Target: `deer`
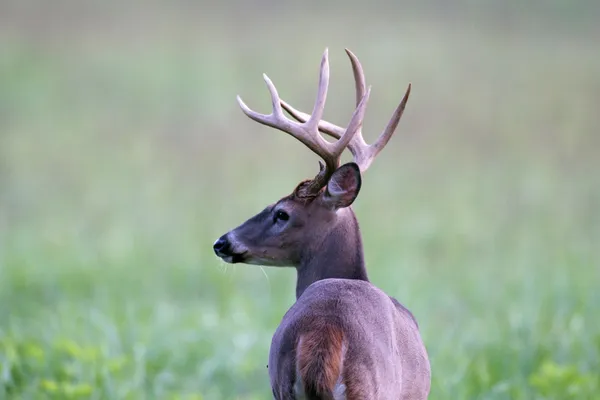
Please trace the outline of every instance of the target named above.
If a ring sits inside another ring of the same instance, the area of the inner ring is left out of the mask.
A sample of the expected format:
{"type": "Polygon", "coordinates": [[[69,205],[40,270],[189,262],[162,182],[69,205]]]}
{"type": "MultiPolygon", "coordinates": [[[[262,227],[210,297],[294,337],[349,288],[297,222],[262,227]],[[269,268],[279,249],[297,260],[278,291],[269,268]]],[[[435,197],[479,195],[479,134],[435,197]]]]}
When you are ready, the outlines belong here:
{"type": "Polygon", "coordinates": [[[254,121],[287,133],[302,143],[323,160],[319,162],[319,171],[314,178],[301,181],[290,194],[269,205],[256,215],[220,237],[213,244],[214,253],[225,262],[278,267],[294,267],[296,271],[296,300],[283,317],[272,338],[268,360],[268,373],[273,396],[276,400],[307,399],[344,399],[419,400],[428,398],[431,381],[430,362],[416,319],[408,309],[370,282],[366,270],[361,233],[356,215],[351,207],[360,190],[362,176],[393,135],[404,111],[411,89],[411,83],[387,125],[374,143],[367,145],[362,134],[362,126],[371,87],[366,87],[363,69],[357,57],[347,48],[355,83],[356,107],[346,128],[322,120],[329,83],[328,49],[324,50],[321,61],[316,101],[311,114],[299,111],[280,98],[276,88],[265,73],[263,77],[271,96],[272,110],[270,114],[261,114],[250,109],[238,95],[237,101],[244,114],[254,121]],[[347,148],[354,160],[340,166],[342,153],[347,148]],[[336,141],[328,141],[320,134],[325,134],[336,141]],[[285,117],[284,110],[293,118],[285,117]]]}

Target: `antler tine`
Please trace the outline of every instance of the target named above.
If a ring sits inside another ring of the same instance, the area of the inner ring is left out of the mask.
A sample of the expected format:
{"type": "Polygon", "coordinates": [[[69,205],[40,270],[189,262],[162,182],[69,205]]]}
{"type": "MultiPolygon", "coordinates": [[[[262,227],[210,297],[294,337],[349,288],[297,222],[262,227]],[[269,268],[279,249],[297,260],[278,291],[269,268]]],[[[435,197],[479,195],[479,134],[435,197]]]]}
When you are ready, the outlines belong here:
{"type": "Polygon", "coordinates": [[[370,96],[371,88],[369,86],[357,106],[345,131],[340,139],[335,143],[336,149],[335,153],[341,154],[346,147],[351,143],[355,142],[358,137],[362,137],[361,131],[367,104],[370,96]]]}
{"type": "Polygon", "coordinates": [[[357,57],[347,48],[345,50],[351,62],[352,67],[353,71],[353,75],[355,80],[356,104],[357,106],[364,95],[366,87],[366,83],[363,69],[361,64],[357,57]]]}
{"type": "Polygon", "coordinates": [[[404,96],[400,103],[395,110],[393,114],[386,127],[375,142],[369,147],[369,159],[366,165],[367,169],[372,161],[387,144],[391,137],[394,133],[397,127],[402,116],[411,91],[411,85],[410,82],[404,96]]]}
{"type": "MultiPolygon", "coordinates": [[[[353,136],[348,145],[348,148],[353,155],[355,161],[359,166],[362,172],[366,171],[376,157],[386,145],[395,131],[405,108],[411,89],[410,83],[402,100],[393,113],[391,118],[386,127],[373,144],[367,145],[362,135],[362,125],[353,136]]],[[[356,100],[358,106],[365,93],[366,87],[363,69],[358,59],[350,50],[346,50],[351,62],[355,82],[356,100]]],[[[321,120],[318,126],[320,131],[339,140],[346,130],[339,126],[323,120],[321,120]]],[[[280,100],[281,105],[292,117],[301,122],[305,121],[311,116],[294,108],[284,100],[280,100]]]]}
{"type": "Polygon", "coordinates": [[[313,132],[318,132],[318,123],[322,118],[326,101],[329,82],[329,72],[328,49],[326,48],[323,54],[320,66],[319,79],[317,95],[311,116],[306,123],[307,123],[307,128],[313,132]]]}
{"type": "Polygon", "coordinates": [[[281,101],[276,88],[270,79],[266,74],[263,74],[263,78],[267,86],[271,96],[272,106],[272,113],[268,115],[259,113],[252,110],[245,104],[238,94],[237,99],[238,103],[244,113],[256,122],[279,129],[279,127],[275,125],[277,121],[285,119],[282,110],[280,102],[281,101]]]}

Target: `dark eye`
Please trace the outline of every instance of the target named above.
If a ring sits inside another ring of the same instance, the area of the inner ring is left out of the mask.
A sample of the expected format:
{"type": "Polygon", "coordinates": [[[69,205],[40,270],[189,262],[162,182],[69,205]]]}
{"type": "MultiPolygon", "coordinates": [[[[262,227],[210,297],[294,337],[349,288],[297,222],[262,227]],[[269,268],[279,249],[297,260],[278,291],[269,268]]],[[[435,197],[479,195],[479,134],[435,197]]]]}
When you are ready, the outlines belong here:
{"type": "Polygon", "coordinates": [[[275,214],[274,219],[275,222],[280,221],[287,221],[289,218],[289,214],[282,210],[278,210],[275,214]]]}

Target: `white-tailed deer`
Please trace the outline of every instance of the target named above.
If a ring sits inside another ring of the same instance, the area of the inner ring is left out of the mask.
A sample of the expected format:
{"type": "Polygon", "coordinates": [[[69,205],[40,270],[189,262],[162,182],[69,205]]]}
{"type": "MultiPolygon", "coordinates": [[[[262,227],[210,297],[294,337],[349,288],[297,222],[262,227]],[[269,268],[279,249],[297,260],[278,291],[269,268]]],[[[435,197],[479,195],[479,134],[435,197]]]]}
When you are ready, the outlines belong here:
{"type": "Polygon", "coordinates": [[[351,206],[361,188],[361,176],[390,139],[403,113],[410,91],[410,86],[386,127],[374,144],[366,145],[361,132],[363,119],[370,92],[366,87],[362,66],[354,54],[346,50],[353,68],[356,91],[356,108],[347,127],[343,128],[322,120],[329,80],[328,54],[326,49],[321,62],[318,92],[312,115],[302,113],[280,99],[275,87],[265,74],[264,78],[272,98],[272,114],[263,115],[249,109],[238,96],[238,102],[244,113],[253,120],[290,134],[323,159],[320,170],[314,179],[302,181],[291,194],[270,205],[258,214],[219,238],[214,244],[214,252],[226,262],[295,267],[297,272],[296,301],[283,318],[272,339],[269,358],[269,374],[273,394],[276,399],[374,399],[405,400],[427,399],[430,388],[430,364],[416,321],[405,307],[369,282],[364,262],[362,241],[358,223],[351,206]],[[340,156],[347,147],[355,161],[340,166],[340,156]],[[319,131],[338,140],[332,143],[323,139],[319,131]],[[293,116],[297,121],[284,117],[283,109],[293,116]]]}

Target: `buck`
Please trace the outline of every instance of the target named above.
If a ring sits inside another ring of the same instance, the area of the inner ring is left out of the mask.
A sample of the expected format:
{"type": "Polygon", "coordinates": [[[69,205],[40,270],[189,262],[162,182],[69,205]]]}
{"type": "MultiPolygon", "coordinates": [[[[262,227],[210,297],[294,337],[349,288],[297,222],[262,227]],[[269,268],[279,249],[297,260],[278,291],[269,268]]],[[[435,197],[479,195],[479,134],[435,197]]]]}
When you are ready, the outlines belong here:
{"type": "Polygon", "coordinates": [[[224,262],[295,267],[297,272],[296,301],[284,316],[272,339],[268,364],[271,387],[275,399],[401,399],[406,400],[427,399],[430,388],[430,363],[416,321],[411,313],[394,298],[387,295],[369,281],[365,265],[361,235],[356,217],[351,207],[361,188],[361,177],[392,136],[404,111],[411,89],[410,85],[386,127],[374,143],[367,146],[362,135],[362,126],[370,91],[366,86],[362,65],[354,54],[346,49],[352,65],[356,92],[356,107],[346,129],[322,120],[329,82],[328,49],[322,56],[317,98],[311,115],[303,113],[282,100],[270,79],[263,75],[272,99],[272,112],[266,115],[250,110],[238,95],[237,100],[244,113],[252,120],[290,134],[323,159],[315,179],[301,181],[291,194],[268,206],[264,210],[216,240],[213,249],[224,262]],[[353,161],[340,166],[340,156],[346,148],[352,153],[353,161]],[[320,133],[330,136],[337,141],[326,141],[320,133]],[[294,119],[285,116],[283,110],[287,111],[294,119]]]}

